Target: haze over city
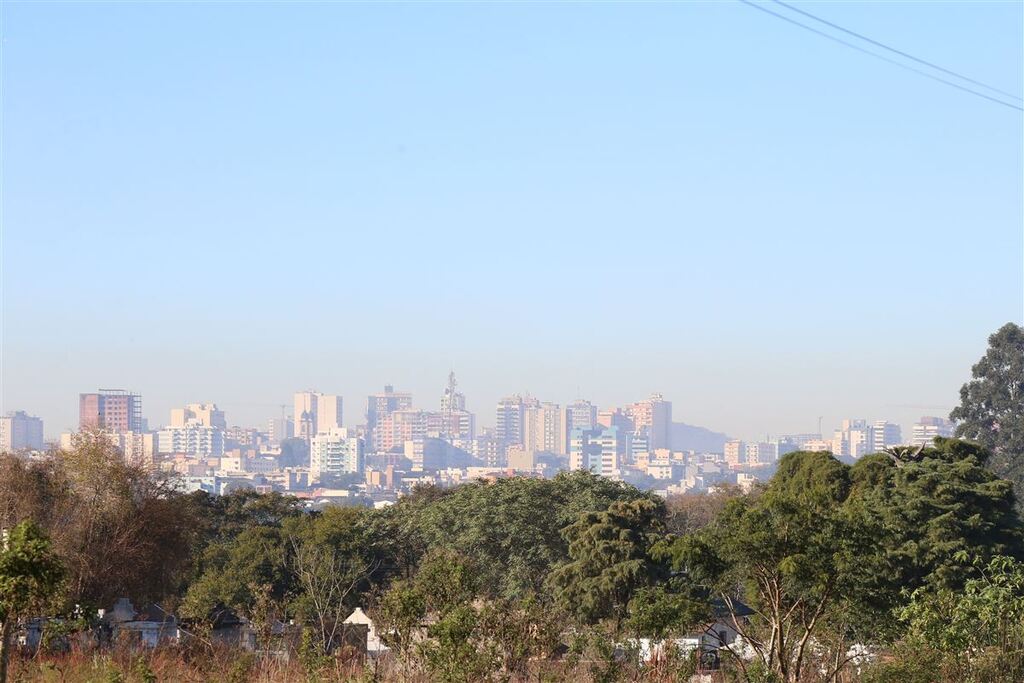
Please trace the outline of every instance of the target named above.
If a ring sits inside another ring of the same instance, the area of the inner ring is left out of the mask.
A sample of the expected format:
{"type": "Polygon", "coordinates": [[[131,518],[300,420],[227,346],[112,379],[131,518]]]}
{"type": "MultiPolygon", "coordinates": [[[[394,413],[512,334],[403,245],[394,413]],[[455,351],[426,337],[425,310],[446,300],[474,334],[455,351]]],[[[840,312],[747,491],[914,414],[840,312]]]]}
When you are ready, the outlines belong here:
{"type": "Polygon", "coordinates": [[[336,683],[1022,683],[1024,660],[1024,1],[564,0],[365,2],[345,0],[0,0],[0,681],[336,683]]]}
{"type": "MultiPolygon", "coordinates": [[[[4,4],[3,408],[43,416],[49,438],[77,426],[77,394],[108,386],[143,393],[146,414],[159,424],[174,405],[214,400],[235,424],[264,425],[296,391],[312,387],[358,401],[390,382],[430,407],[453,367],[471,408],[488,424],[497,398],[516,391],[563,403],[581,396],[605,407],[640,400],[656,390],[673,402],[675,420],[750,439],[788,432],[829,431],[849,416],[894,420],[907,428],[922,415],[948,415],[989,331],[1023,315],[1021,130],[1019,113],[859,54],[738,3],[643,5],[395,5],[71,4],[4,4]]],[[[830,19],[1013,92],[1022,79],[1021,4],[827,4],[830,19]]]]}

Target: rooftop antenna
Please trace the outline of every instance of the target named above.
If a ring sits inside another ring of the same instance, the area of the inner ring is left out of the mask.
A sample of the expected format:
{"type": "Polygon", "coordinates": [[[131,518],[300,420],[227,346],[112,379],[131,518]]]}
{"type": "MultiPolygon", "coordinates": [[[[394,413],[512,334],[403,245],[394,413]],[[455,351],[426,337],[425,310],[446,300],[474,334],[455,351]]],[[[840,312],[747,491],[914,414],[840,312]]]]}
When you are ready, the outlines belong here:
{"type": "Polygon", "coordinates": [[[444,429],[450,443],[452,434],[457,429],[453,429],[454,410],[454,406],[457,384],[454,369],[451,369],[448,378],[448,384],[445,393],[444,412],[445,422],[444,429]]]}

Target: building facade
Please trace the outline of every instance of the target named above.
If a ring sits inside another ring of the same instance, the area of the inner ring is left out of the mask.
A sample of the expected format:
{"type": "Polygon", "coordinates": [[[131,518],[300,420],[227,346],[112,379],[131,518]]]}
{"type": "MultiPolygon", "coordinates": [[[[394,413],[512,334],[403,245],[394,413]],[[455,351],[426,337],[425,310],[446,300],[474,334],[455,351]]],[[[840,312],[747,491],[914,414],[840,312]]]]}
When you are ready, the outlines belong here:
{"type": "Polygon", "coordinates": [[[924,416],[913,427],[911,445],[918,446],[931,446],[937,436],[947,438],[953,436],[955,431],[955,424],[941,417],[924,416]]]}
{"type": "Polygon", "coordinates": [[[294,394],[294,421],[296,436],[308,441],[314,436],[322,432],[327,432],[333,429],[342,427],[343,421],[343,400],[341,396],[325,394],[316,391],[308,390],[294,394]]]}
{"type": "Polygon", "coordinates": [[[157,449],[162,454],[180,454],[192,458],[220,457],[224,455],[225,449],[225,431],[195,422],[182,426],[165,428],[157,432],[157,449]]]}
{"type": "Polygon", "coordinates": [[[372,430],[380,417],[399,410],[407,410],[412,408],[412,394],[395,392],[392,385],[385,385],[383,393],[372,394],[367,398],[366,421],[368,429],[372,430]]]}
{"type": "Polygon", "coordinates": [[[182,427],[189,423],[194,422],[221,430],[227,430],[227,424],[224,412],[218,409],[215,403],[191,403],[182,408],[171,409],[170,427],[182,427]]]}
{"type": "Polygon", "coordinates": [[[514,395],[500,399],[496,407],[495,428],[495,435],[504,445],[523,444],[525,439],[525,420],[527,407],[536,407],[540,403],[533,398],[514,395]]]}
{"type": "Polygon", "coordinates": [[[628,437],[615,426],[586,430],[574,430],[570,442],[570,470],[587,470],[606,477],[613,477],[618,475],[628,449],[628,437]]]}
{"type": "Polygon", "coordinates": [[[103,429],[118,432],[146,432],[141,412],[141,395],[124,390],[99,390],[98,392],[80,394],[80,410],[79,429],[84,430],[92,430],[103,429]]]}
{"type": "Polygon", "coordinates": [[[632,423],[634,430],[639,433],[644,431],[648,436],[650,449],[671,448],[672,414],[672,403],[664,400],[661,394],[656,393],[646,400],[631,404],[623,411],[632,423]]]}
{"type": "Polygon", "coordinates": [[[40,418],[29,415],[23,411],[16,411],[0,417],[0,452],[9,452],[23,450],[42,450],[44,446],[43,433],[43,422],[40,418]]]}
{"type": "Polygon", "coordinates": [[[363,441],[355,435],[354,431],[344,428],[336,427],[312,437],[310,445],[310,469],[311,479],[315,482],[320,482],[327,478],[354,474],[363,475],[365,467],[363,441]]]}
{"type": "Polygon", "coordinates": [[[565,415],[558,404],[545,402],[538,405],[525,408],[524,413],[524,437],[523,444],[527,450],[534,453],[541,452],[547,452],[562,455],[566,454],[567,435],[565,429],[565,415]]]}

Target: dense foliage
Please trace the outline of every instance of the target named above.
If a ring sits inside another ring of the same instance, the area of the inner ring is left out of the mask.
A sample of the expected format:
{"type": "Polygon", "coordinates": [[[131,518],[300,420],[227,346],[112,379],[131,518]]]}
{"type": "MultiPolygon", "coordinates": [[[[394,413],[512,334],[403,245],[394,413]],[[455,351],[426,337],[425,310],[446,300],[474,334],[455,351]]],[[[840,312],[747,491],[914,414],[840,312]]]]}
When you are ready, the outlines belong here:
{"type": "Polygon", "coordinates": [[[972,379],[963,385],[960,392],[961,404],[951,412],[950,418],[958,422],[957,435],[974,441],[986,447],[992,454],[991,466],[999,475],[1012,481],[1018,488],[1019,494],[1024,494],[1024,328],[1014,323],[1008,323],[989,337],[989,350],[972,368],[972,379]]]}
{"type": "MultiPolygon", "coordinates": [[[[422,486],[385,509],[334,507],[314,512],[295,498],[244,490],[220,497],[179,493],[171,479],[126,463],[105,439],[84,436],[71,451],[32,461],[0,454],[0,529],[8,530],[0,550],[0,646],[33,616],[48,617],[70,637],[42,649],[61,661],[61,681],[77,660],[84,680],[156,680],[155,666],[166,680],[400,680],[404,681],[621,680],[684,681],[695,671],[715,669],[722,680],[773,683],[1011,682],[1024,679],[1024,533],[1011,480],[1021,472],[1022,331],[1010,324],[996,334],[954,414],[968,440],[938,439],[927,449],[893,449],[846,464],[826,453],[796,452],[782,457],[771,480],[748,491],[726,487],[709,494],[661,498],[586,472],[564,473],[550,480],[515,478],[473,482],[449,490],[422,486]],[[90,642],[96,607],[109,608],[122,596],[141,606],[155,600],[185,623],[189,636],[169,658],[128,649],[72,661],[74,647],[90,642]],[[344,620],[358,607],[367,610],[390,653],[365,663],[353,659],[344,620]],[[219,652],[209,634],[229,617],[242,620],[255,631],[256,654],[219,652]],[[288,650],[288,665],[273,653],[288,650]]],[[[47,659],[13,659],[23,679],[43,677],[47,659]]],[[[4,680],[7,648],[0,647],[0,683],[4,680]]]]}

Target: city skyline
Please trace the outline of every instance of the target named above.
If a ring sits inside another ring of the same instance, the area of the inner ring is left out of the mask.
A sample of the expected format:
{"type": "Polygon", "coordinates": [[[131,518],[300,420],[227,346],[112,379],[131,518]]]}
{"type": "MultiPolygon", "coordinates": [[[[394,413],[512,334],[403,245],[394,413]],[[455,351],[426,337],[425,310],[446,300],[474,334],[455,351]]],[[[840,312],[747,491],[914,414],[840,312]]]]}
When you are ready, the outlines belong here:
{"type": "MultiPolygon", "coordinates": [[[[334,428],[352,428],[369,424],[367,401],[388,391],[407,398],[404,409],[433,412],[443,416],[447,385],[442,386],[435,396],[409,391],[401,384],[386,384],[361,395],[336,392],[328,393],[312,387],[294,391],[281,403],[246,402],[243,406],[206,397],[198,400],[184,399],[154,404],[145,393],[131,388],[105,389],[79,393],[72,419],[65,425],[56,424],[49,416],[15,406],[0,410],[0,415],[18,411],[44,420],[46,441],[56,442],[62,434],[99,426],[97,418],[85,424],[86,406],[87,398],[100,397],[105,391],[119,399],[133,398],[143,407],[131,418],[121,412],[110,425],[114,431],[125,432],[130,418],[138,426],[143,420],[150,430],[166,427],[182,426],[200,410],[214,410],[222,430],[231,427],[273,431],[273,423],[283,417],[287,418],[296,436],[301,436],[300,397],[311,395],[331,399],[332,412],[338,410],[337,418],[312,415],[314,425],[304,438],[327,432],[334,428]],[[341,419],[340,406],[343,400],[349,408],[341,419]],[[255,416],[248,419],[237,414],[255,416]]],[[[786,428],[777,426],[761,432],[722,429],[692,421],[670,409],[671,423],[703,428],[731,439],[754,443],[790,434],[811,433],[826,435],[843,428],[843,422],[853,419],[872,421],[893,421],[909,436],[922,417],[947,417],[950,410],[936,410],[937,406],[904,405],[891,408],[888,413],[880,411],[855,411],[834,415],[815,415],[805,424],[796,424],[786,428]],[[908,419],[896,419],[893,414],[913,414],[908,419]]],[[[538,407],[548,404],[565,410],[578,400],[591,404],[596,412],[621,410],[654,397],[662,397],[672,406],[680,405],[670,395],[655,391],[610,401],[598,401],[583,393],[570,397],[553,397],[525,390],[504,392],[487,406],[462,391],[458,392],[463,410],[469,415],[476,432],[499,429],[494,407],[506,399],[522,397],[536,402],[538,407]]],[[[457,385],[462,386],[461,375],[457,385]]]]}
{"type": "MultiPolygon", "coordinates": [[[[1024,318],[1024,142],[1019,113],[872,59],[738,3],[592,4],[306,5],[4,3],[2,408],[44,416],[48,431],[73,427],[75,407],[64,398],[107,385],[141,392],[156,415],[185,402],[215,400],[238,422],[260,424],[302,386],[359,397],[391,382],[420,397],[432,396],[454,366],[472,409],[482,416],[499,396],[518,390],[563,403],[579,394],[605,406],[661,391],[674,402],[679,420],[746,438],[859,415],[907,424],[922,414],[947,414],[991,330],[1024,318]]],[[[807,7],[837,23],[1005,89],[1023,81],[1020,3],[832,4],[807,7]]]]}

